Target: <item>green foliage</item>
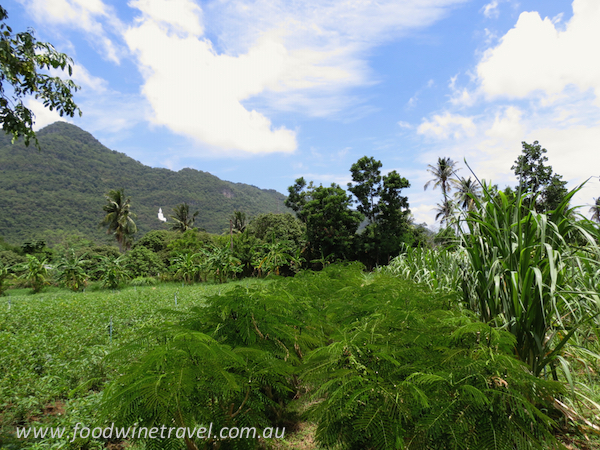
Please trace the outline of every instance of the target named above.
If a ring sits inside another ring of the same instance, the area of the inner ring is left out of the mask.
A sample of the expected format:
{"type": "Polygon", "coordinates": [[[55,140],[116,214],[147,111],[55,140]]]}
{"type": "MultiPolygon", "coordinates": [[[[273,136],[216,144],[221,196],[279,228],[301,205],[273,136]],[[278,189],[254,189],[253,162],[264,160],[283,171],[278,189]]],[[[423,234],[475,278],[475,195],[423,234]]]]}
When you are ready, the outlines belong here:
{"type": "Polygon", "coordinates": [[[134,247],[139,246],[143,246],[147,248],[156,253],[159,253],[167,250],[170,243],[174,240],[180,238],[180,235],[166,230],[154,230],[147,233],[142,237],[135,243],[134,247]]]}
{"type": "MultiPolygon", "coordinates": [[[[545,155],[548,151],[540,145],[538,141],[534,141],[532,145],[522,141],[522,153],[517,159],[511,168],[519,180],[519,184],[518,189],[524,194],[534,194],[528,198],[527,202],[533,202],[537,212],[549,212],[555,209],[560,205],[567,194],[566,181],[562,181],[562,176],[553,173],[552,167],[543,164],[549,160],[545,155]],[[535,196],[538,192],[542,195],[535,196]]],[[[526,203],[527,207],[532,204],[526,203]]]]}
{"type": "Polygon", "coordinates": [[[39,42],[35,39],[33,29],[14,34],[11,28],[4,22],[8,16],[7,11],[0,6],[0,57],[0,119],[4,132],[12,135],[12,141],[16,141],[19,137],[23,137],[25,145],[29,145],[31,138],[39,146],[33,127],[35,117],[32,111],[23,105],[23,98],[31,95],[36,99],[40,99],[47,108],[58,111],[61,117],[65,115],[73,117],[76,112],[82,113],[73,100],[73,93],[80,88],[70,80],[63,80],[58,77],[47,74],[45,70],[56,69],[67,70],[68,74],[72,75],[72,59],[62,53],[57,52],[50,43],[39,42]],[[7,93],[7,85],[10,86],[7,93]]]}
{"type": "Polygon", "coordinates": [[[95,271],[103,286],[110,289],[117,289],[121,283],[130,278],[129,272],[126,268],[126,255],[121,255],[117,257],[103,256],[98,257],[99,262],[95,271]]]}
{"type": "MultiPolygon", "coordinates": [[[[110,363],[120,367],[120,374],[103,393],[102,413],[105,422],[131,426],[134,422],[149,427],[167,423],[191,427],[212,423],[217,426],[279,426],[286,418],[294,396],[302,386],[313,396],[306,416],[318,424],[316,438],[327,448],[364,449],[555,448],[553,400],[565,394],[563,384],[537,378],[511,354],[516,341],[512,334],[480,322],[472,313],[448,308],[447,297],[386,274],[363,274],[361,265],[330,265],[319,273],[303,272],[293,278],[279,279],[266,285],[233,289],[207,299],[206,303],[183,314],[172,314],[174,320],[147,332],[109,357],[110,363]]],[[[219,449],[259,447],[256,439],[220,441],[219,449]]],[[[190,438],[182,442],[188,449],[213,448],[215,441],[190,438]]],[[[162,448],[176,442],[155,441],[162,448]]]]}
{"type": "Polygon", "coordinates": [[[440,157],[436,165],[428,165],[427,171],[434,177],[423,186],[426,191],[430,184],[433,184],[433,190],[440,186],[443,196],[443,200],[441,204],[438,204],[438,213],[436,216],[436,220],[441,219],[442,223],[448,221],[453,209],[449,195],[452,188],[458,184],[458,180],[454,178],[455,172],[460,169],[455,168],[458,163],[447,157],[440,157]]]}
{"type": "Polygon", "coordinates": [[[591,220],[595,222],[600,223],[600,197],[596,198],[592,207],[590,207],[589,211],[592,215],[591,220]]]}
{"type": "Polygon", "coordinates": [[[452,227],[447,226],[438,230],[433,239],[434,244],[443,248],[451,249],[456,248],[459,244],[460,239],[457,235],[455,231],[452,227]]]}
{"type": "Polygon", "coordinates": [[[2,296],[3,295],[6,288],[6,284],[9,274],[10,274],[8,266],[5,266],[0,260],[0,296],[2,296]]]}
{"type": "Polygon", "coordinates": [[[351,166],[350,170],[353,181],[357,184],[348,183],[348,190],[354,194],[357,199],[358,206],[357,210],[363,214],[370,224],[375,223],[375,218],[380,211],[377,201],[381,193],[381,175],[379,170],[382,166],[381,162],[376,160],[372,157],[369,158],[364,156],[351,166]]]}
{"type": "Polygon", "coordinates": [[[518,193],[512,201],[501,192],[492,198],[486,191],[476,210],[469,212],[466,221],[469,231],[464,237],[471,272],[475,278],[463,291],[467,302],[480,316],[483,321],[506,327],[517,339],[515,350],[519,358],[528,364],[534,374],[539,375],[547,365],[555,369],[562,348],[581,324],[596,312],[596,292],[579,289],[579,280],[589,276],[580,269],[591,262],[589,254],[595,259],[593,274],[598,268],[599,245],[588,232],[574,220],[573,210],[567,207],[577,188],[566,196],[550,216],[528,209],[525,204],[536,201],[518,193]],[[573,246],[580,239],[590,254],[581,253],[573,246]]]}
{"type": "Polygon", "coordinates": [[[26,257],[23,256],[16,252],[11,250],[5,251],[0,251],[0,263],[7,267],[11,267],[13,268],[23,264],[26,260],[26,257]]]}
{"type": "MultiPolygon", "coordinates": [[[[69,433],[77,423],[90,427],[111,426],[101,422],[98,416],[102,391],[106,383],[122,371],[124,367],[105,361],[106,354],[143,334],[144,330],[165,321],[165,317],[159,312],[165,308],[174,308],[181,311],[203,304],[206,296],[224,292],[240,283],[230,283],[226,285],[211,286],[205,285],[201,290],[173,284],[133,287],[114,292],[98,291],[73,292],[66,290],[44,292],[43,296],[17,295],[12,291],[9,298],[4,297],[0,306],[0,424],[0,446],[8,449],[4,436],[14,435],[16,426],[65,427],[69,433]],[[177,295],[177,308],[172,299],[177,295]],[[112,339],[109,333],[112,322],[112,339]]],[[[67,450],[88,449],[101,449],[112,443],[100,439],[78,439],[70,443],[71,438],[53,439],[48,437],[42,440],[28,439],[19,441],[23,449],[51,450],[59,448],[67,450]]]]}
{"type": "Polygon", "coordinates": [[[178,231],[183,232],[190,230],[194,228],[194,223],[200,211],[196,211],[192,214],[190,214],[189,207],[188,203],[183,203],[178,205],[173,208],[173,215],[170,216],[173,221],[170,225],[170,229],[174,231],[178,231]]]}
{"type": "Polygon", "coordinates": [[[134,215],[130,212],[131,204],[130,198],[125,198],[124,189],[119,190],[111,190],[105,195],[106,203],[103,208],[106,214],[100,224],[101,227],[107,227],[107,234],[113,234],[117,241],[121,252],[131,247],[133,236],[137,231],[137,227],[133,219],[134,215]]]}
{"type": "Polygon", "coordinates": [[[77,257],[73,250],[70,255],[62,258],[57,267],[59,273],[58,274],[57,280],[65,286],[73,291],[79,291],[80,289],[84,289],[87,284],[88,274],[84,268],[85,264],[90,261],[83,259],[83,256],[77,257]]]}
{"type": "Polygon", "coordinates": [[[217,280],[221,283],[224,283],[229,278],[243,271],[243,267],[240,260],[234,256],[234,254],[229,247],[219,247],[215,246],[210,249],[204,249],[201,251],[205,257],[203,264],[213,276],[217,280]]]}
{"type": "Polygon", "coordinates": [[[184,253],[197,253],[203,249],[212,247],[216,244],[213,236],[206,232],[195,230],[188,230],[182,234],[179,238],[169,242],[168,247],[174,255],[184,253]]]}
{"type": "Polygon", "coordinates": [[[158,255],[147,248],[143,246],[139,246],[125,253],[124,265],[131,278],[153,276],[158,276],[165,271],[165,267],[158,255]]]}
{"type": "MultiPolygon", "coordinates": [[[[569,201],[580,188],[571,191],[550,215],[537,212],[528,207],[536,202],[518,192],[510,195],[485,188],[483,194],[466,216],[464,227],[469,231],[460,236],[460,244],[452,251],[447,250],[433,251],[425,249],[410,250],[393,261],[389,270],[402,276],[424,282],[439,291],[460,292],[466,305],[478,314],[482,321],[496,327],[508,330],[515,338],[515,355],[524,362],[535,376],[549,371],[556,380],[559,367],[567,379],[571,379],[570,371],[563,358],[569,341],[577,338],[583,346],[585,339],[578,338],[579,328],[584,324],[596,324],[599,311],[597,291],[600,255],[597,227],[590,221],[575,214],[573,209],[568,207],[569,201]]],[[[588,357],[596,354],[588,350],[588,357]]]]}
{"type": "Polygon", "coordinates": [[[277,275],[285,273],[293,273],[298,271],[303,260],[298,253],[296,256],[294,253],[294,249],[284,242],[275,242],[263,244],[264,254],[258,253],[258,258],[254,264],[259,274],[259,276],[263,274],[269,274],[273,273],[277,275]]]}
{"type": "Polygon", "coordinates": [[[426,286],[434,292],[453,294],[455,299],[463,287],[463,283],[468,276],[468,262],[466,253],[463,248],[456,251],[449,251],[443,248],[428,248],[424,247],[416,248],[409,247],[401,254],[392,260],[389,265],[381,269],[384,273],[390,273],[426,286]]]}
{"type": "Polygon", "coordinates": [[[361,233],[358,254],[358,258],[369,267],[387,262],[399,253],[401,244],[408,239],[406,235],[409,231],[408,218],[409,212],[408,198],[400,195],[402,189],[410,187],[409,181],[398,174],[395,170],[384,176],[380,175],[381,162],[365,156],[359,159],[357,163],[353,164],[350,170],[355,184],[349,183],[347,188],[356,196],[358,205],[357,209],[365,216],[368,222],[366,229],[361,233]]]}
{"type": "Polygon", "coordinates": [[[281,241],[290,241],[295,246],[302,246],[304,242],[306,230],[306,226],[298,219],[289,213],[277,214],[271,212],[266,214],[260,214],[251,220],[246,229],[246,233],[257,238],[264,242],[271,242],[275,239],[281,241]]]}
{"type": "Polygon", "coordinates": [[[233,215],[230,218],[231,223],[233,231],[237,233],[241,233],[245,231],[247,222],[247,217],[245,212],[239,211],[234,211],[233,215]]]}
{"type": "Polygon", "coordinates": [[[173,258],[171,267],[175,274],[175,277],[189,284],[197,280],[201,270],[199,259],[201,255],[198,253],[185,253],[173,258]]]}
{"type": "Polygon", "coordinates": [[[45,286],[49,284],[49,269],[48,260],[44,258],[40,260],[35,255],[26,254],[27,261],[19,269],[24,272],[19,278],[26,280],[27,284],[31,287],[34,293],[39,293],[43,288],[45,286]]]}
{"type": "Polygon", "coordinates": [[[316,256],[323,254],[338,259],[347,259],[351,256],[355,243],[355,234],[362,219],[362,214],[350,209],[352,200],[339,185],[333,184],[329,187],[315,186],[311,182],[307,187],[303,178],[299,178],[294,185],[288,188],[290,193],[285,205],[296,211],[299,218],[306,222],[306,235],[311,255],[316,256]]]}

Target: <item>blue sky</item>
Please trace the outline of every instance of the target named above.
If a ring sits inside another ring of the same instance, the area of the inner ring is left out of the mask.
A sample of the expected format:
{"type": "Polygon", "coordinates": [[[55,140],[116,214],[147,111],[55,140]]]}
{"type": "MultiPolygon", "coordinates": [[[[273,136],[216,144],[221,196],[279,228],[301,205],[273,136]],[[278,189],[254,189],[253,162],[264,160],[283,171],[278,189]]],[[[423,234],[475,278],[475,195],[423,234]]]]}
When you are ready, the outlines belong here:
{"type": "MultiPolygon", "coordinates": [[[[600,5],[597,0],[547,1],[389,0],[287,1],[275,0],[17,0],[3,1],[13,31],[33,27],[39,40],[48,41],[75,60],[74,81],[82,87],[75,96],[84,116],[68,120],[93,134],[107,147],[124,153],[147,165],[177,170],[190,166],[227,180],[285,192],[298,176],[326,185],[335,182],[345,187],[350,180],[349,167],[365,154],[382,161],[384,171],[396,170],[412,183],[407,193],[415,221],[434,226],[435,207],[441,200],[441,191],[422,188],[429,179],[427,164],[435,164],[438,157],[451,157],[463,167],[459,175],[470,175],[462,160],[466,159],[478,176],[503,186],[517,184],[510,168],[522,149],[521,142],[538,140],[548,151],[549,163],[573,187],[591,176],[600,175],[600,5]]],[[[592,178],[575,203],[588,206],[600,193],[600,178],[592,178]]],[[[59,119],[30,98],[38,129],[59,119]]]]}

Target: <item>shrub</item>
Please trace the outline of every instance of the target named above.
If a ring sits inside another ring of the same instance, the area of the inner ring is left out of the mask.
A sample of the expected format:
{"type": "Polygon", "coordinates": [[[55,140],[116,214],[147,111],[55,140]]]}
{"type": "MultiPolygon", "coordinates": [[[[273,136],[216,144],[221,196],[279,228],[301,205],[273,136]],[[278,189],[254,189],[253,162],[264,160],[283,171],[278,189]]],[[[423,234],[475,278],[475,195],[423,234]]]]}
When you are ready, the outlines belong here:
{"type": "Polygon", "coordinates": [[[144,246],[140,246],[131,250],[125,254],[125,266],[130,276],[134,278],[138,277],[159,276],[165,269],[164,264],[156,254],[144,246]]]}

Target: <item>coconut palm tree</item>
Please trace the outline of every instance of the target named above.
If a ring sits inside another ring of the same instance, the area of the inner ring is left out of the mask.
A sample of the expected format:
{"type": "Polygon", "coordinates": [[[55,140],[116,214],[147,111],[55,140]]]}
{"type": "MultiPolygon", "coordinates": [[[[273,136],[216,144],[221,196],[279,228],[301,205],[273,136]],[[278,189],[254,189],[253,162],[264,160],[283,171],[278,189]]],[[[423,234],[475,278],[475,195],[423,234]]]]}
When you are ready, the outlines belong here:
{"type": "Polygon", "coordinates": [[[450,199],[440,204],[437,204],[435,210],[436,213],[435,220],[441,220],[442,226],[445,221],[447,226],[450,221],[450,217],[454,210],[454,204],[450,199]]]}
{"type": "Polygon", "coordinates": [[[457,191],[454,196],[459,206],[464,210],[472,210],[475,205],[475,200],[480,194],[480,187],[477,181],[473,181],[470,176],[469,179],[461,178],[457,186],[457,191]]]}
{"type": "Polygon", "coordinates": [[[244,212],[238,211],[234,211],[234,213],[231,217],[230,219],[232,222],[233,231],[237,233],[242,233],[246,228],[246,215],[244,212]]]}
{"type": "Polygon", "coordinates": [[[589,212],[593,214],[591,218],[592,220],[600,223],[600,197],[596,199],[594,205],[590,208],[589,212]]]}
{"type": "Polygon", "coordinates": [[[124,249],[128,249],[131,245],[132,236],[137,232],[137,227],[133,219],[133,215],[130,211],[130,198],[125,198],[124,191],[123,189],[120,190],[112,190],[104,196],[107,202],[102,209],[107,213],[99,225],[107,228],[107,234],[114,234],[119,246],[121,253],[124,249]]]}
{"type": "Polygon", "coordinates": [[[190,215],[189,206],[186,202],[180,204],[173,208],[173,215],[169,216],[175,221],[169,225],[171,225],[171,230],[184,232],[193,228],[194,223],[199,213],[199,210],[190,215]]]}
{"type": "MultiPolygon", "coordinates": [[[[451,212],[451,203],[448,198],[448,195],[453,185],[457,185],[459,181],[452,177],[456,171],[461,169],[456,168],[457,163],[449,158],[446,157],[442,158],[438,158],[437,166],[428,165],[428,172],[433,175],[433,179],[427,182],[424,186],[425,191],[433,182],[433,189],[435,189],[439,186],[441,188],[443,196],[443,202],[438,211],[442,211],[445,215],[442,216],[442,221],[447,220],[451,212]]],[[[439,215],[438,213],[436,220],[439,215]]]]}

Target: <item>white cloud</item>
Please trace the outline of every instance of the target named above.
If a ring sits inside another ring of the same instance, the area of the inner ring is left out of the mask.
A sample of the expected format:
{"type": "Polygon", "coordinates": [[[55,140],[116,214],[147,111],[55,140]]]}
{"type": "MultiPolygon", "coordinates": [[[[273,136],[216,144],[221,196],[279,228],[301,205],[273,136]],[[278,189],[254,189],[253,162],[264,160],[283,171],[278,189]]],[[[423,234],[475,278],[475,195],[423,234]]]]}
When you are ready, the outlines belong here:
{"type": "Polygon", "coordinates": [[[499,0],[494,0],[484,6],[482,10],[485,17],[490,18],[496,18],[499,16],[498,1],[499,0]]]}
{"type": "Polygon", "coordinates": [[[504,143],[512,143],[516,142],[524,136],[524,127],[522,121],[523,112],[518,108],[514,106],[510,106],[501,111],[496,113],[494,121],[492,125],[485,133],[488,137],[504,143]]]}
{"type": "Polygon", "coordinates": [[[101,21],[107,23],[109,28],[118,30],[121,26],[112,7],[106,5],[100,0],[22,0],[29,12],[36,22],[48,25],[69,26],[83,31],[88,35],[91,45],[99,49],[105,58],[117,64],[120,62],[120,51],[109,37],[105,26],[101,21]]]}
{"type": "Polygon", "coordinates": [[[174,4],[159,0],[136,0],[129,3],[142,13],[124,34],[128,46],[137,56],[145,82],[142,91],[152,106],[154,123],[166,126],[173,131],[193,138],[212,150],[239,151],[249,153],[292,152],[297,148],[296,130],[274,125],[270,118],[281,111],[299,111],[307,115],[353,120],[374,110],[361,99],[347,95],[348,88],[376,83],[367,63],[367,51],[376,45],[395,38],[412,29],[429,25],[442,17],[449,8],[467,0],[426,0],[418,3],[407,0],[388,0],[380,2],[324,2],[246,1],[212,2],[202,8],[190,0],[179,0],[174,4]],[[171,14],[170,7],[186,14],[171,14]]]}
{"type": "Polygon", "coordinates": [[[595,94],[596,104],[600,106],[600,64],[598,59],[597,44],[600,40],[600,2],[593,0],[574,0],[573,5],[574,15],[561,32],[557,27],[560,16],[554,19],[547,18],[542,19],[537,12],[522,12],[515,26],[501,40],[499,45],[486,51],[483,59],[476,69],[483,92],[489,97],[524,98],[538,92],[547,95],[556,95],[572,84],[582,91],[592,90],[595,94]]]}
{"type": "Polygon", "coordinates": [[[128,30],[125,36],[128,44],[132,50],[137,52],[140,62],[145,69],[144,74],[146,80],[143,91],[154,111],[153,122],[165,125],[174,132],[192,137],[212,147],[227,150],[243,150],[250,153],[291,152],[296,148],[295,132],[284,128],[274,128],[268,118],[254,110],[248,111],[241,105],[241,101],[259,92],[275,82],[282,68],[282,61],[286,56],[285,49],[275,41],[265,40],[247,54],[237,58],[216,54],[209,41],[166,34],[153,20],[147,20],[128,30]]]}
{"type": "Polygon", "coordinates": [[[446,139],[450,137],[454,139],[458,139],[465,136],[470,136],[474,135],[476,128],[472,117],[468,117],[447,112],[442,115],[433,115],[431,120],[425,119],[417,129],[417,133],[434,137],[440,139],[446,139]]]}
{"type": "Polygon", "coordinates": [[[398,121],[398,124],[401,128],[406,129],[411,129],[413,128],[411,124],[407,122],[403,121],[398,121]]]}
{"type": "Polygon", "coordinates": [[[145,18],[152,20],[157,23],[168,27],[174,31],[199,36],[203,35],[203,28],[201,19],[202,11],[200,7],[194,3],[186,0],[132,0],[128,5],[141,11],[145,18]]]}

